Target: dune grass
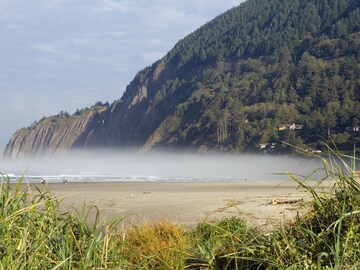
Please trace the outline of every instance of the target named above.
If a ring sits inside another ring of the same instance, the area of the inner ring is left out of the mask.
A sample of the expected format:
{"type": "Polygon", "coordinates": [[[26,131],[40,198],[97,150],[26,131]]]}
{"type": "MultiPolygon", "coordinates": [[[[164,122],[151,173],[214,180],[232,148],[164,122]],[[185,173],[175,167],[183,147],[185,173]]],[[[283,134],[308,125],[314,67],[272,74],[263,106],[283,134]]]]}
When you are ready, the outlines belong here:
{"type": "Polygon", "coordinates": [[[152,224],[143,224],[140,226],[133,226],[127,230],[123,236],[122,247],[122,253],[128,263],[127,266],[132,269],[185,269],[185,260],[191,253],[190,249],[191,245],[191,242],[189,237],[182,227],[172,224],[166,220],[162,220],[152,224]]]}
{"type": "MultiPolygon", "coordinates": [[[[98,269],[110,266],[115,267],[122,264],[122,258],[119,253],[112,252],[111,240],[113,236],[109,233],[113,225],[102,228],[96,219],[94,225],[90,228],[86,223],[86,218],[76,218],[69,212],[62,209],[61,204],[49,191],[39,189],[31,190],[30,186],[22,185],[22,179],[14,186],[10,185],[10,180],[4,176],[0,186],[0,269],[98,269]]],[[[87,217],[85,211],[83,217],[87,217]]]]}
{"type": "Polygon", "coordinates": [[[122,232],[117,231],[115,223],[107,226],[100,223],[98,217],[92,226],[87,225],[88,211],[98,211],[95,207],[91,209],[82,209],[77,213],[66,211],[61,206],[61,201],[57,200],[48,190],[32,189],[20,182],[16,185],[10,185],[10,180],[4,175],[0,187],[0,269],[200,269],[356,269],[360,269],[360,181],[355,166],[356,158],[349,158],[345,163],[344,158],[335,154],[330,158],[323,159],[326,178],[321,181],[333,181],[334,185],[330,192],[324,194],[308,184],[307,178],[301,179],[290,174],[290,178],[311,194],[313,198],[307,214],[270,232],[264,232],[251,226],[239,217],[226,218],[212,223],[200,222],[193,231],[185,231],[181,226],[162,221],[151,224],[135,225],[122,232]]]}

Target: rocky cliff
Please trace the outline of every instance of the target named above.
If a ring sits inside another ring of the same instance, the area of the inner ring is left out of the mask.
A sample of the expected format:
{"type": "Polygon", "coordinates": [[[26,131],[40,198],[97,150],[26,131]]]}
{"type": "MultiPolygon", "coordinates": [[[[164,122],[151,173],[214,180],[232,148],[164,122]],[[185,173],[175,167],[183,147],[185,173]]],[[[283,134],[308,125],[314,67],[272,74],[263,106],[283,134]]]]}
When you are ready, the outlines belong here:
{"type": "Polygon", "coordinates": [[[360,104],[360,2],[356,0],[249,0],[219,16],[182,40],[165,56],[151,66],[139,72],[128,86],[122,98],[100,111],[92,109],[85,114],[69,116],[65,121],[60,117],[49,117],[29,128],[17,131],[5,149],[4,156],[36,155],[51,153],[64,149],[96,147],[133,147],[148,148],[178,147],[203,151],[250,151],[261,145],[276,145],[284,141],[294,145],[318,148],[324,142],[334,141],[341,146],[348,147],[359,139],[359,134],[350,130],[360,124],[360,113],[358,109],[360,104]],[[287,126],[294,123],[303,128],[295,130],[279,130],[278,126],[287,126]]]}
{"type": "Polygon", "coordinates": [[[71,116],[66,113],[60,113],[59,115],[53,116],[47,118],[45,117],[38,122],[33,123],[30,127],[21,129],[15,132],[4,150],[4,157],[41,156],[51,155],[60,151],[67,151],[77,146],[81,147],[86,146],[87,136],[96,125],[101,124],[101,111],[105,111],[105,108],[94,107],[76,115],[71,116]]]}

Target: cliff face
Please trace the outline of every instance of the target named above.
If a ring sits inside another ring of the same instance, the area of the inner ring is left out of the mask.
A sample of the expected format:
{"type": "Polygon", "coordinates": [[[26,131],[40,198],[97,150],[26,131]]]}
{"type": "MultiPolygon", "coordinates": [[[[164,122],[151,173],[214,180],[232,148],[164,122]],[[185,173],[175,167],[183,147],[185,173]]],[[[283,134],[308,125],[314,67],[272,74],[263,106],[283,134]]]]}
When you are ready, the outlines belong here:
{"type": "Polygon", "coordinates": [[[249,0],[219,16],[179,42],[165,57],[138,73],[129,85],[121,99],[106,107],[89,109],[85,114],[64,117],[51,117],[44,119],[34,126],[16,132],[5,149],[4,156],[41,155],[74,148],[105,147],[131,147],[146,148],[179,147],[204,151],[237,151],[252,150],[260,144],[279,144],[284,141],[297,146],[317,147],[324,141],[334,142],[345,147],[360,139],[359,133],[349,132],[360,124],[360,26],[360,2],[356,0],[249,0]],[[276,127],[292,124],[297,123],[303,129],[279,131],[276,127]]]}
{"type": "Polygon", "coordinates": [[[80,115],[73,116],[63,115],[63,114],[42,119],[41,121],[35,123],[30,127],[18,130],[11,138],[4,151],[4,156],[10,158],[8,157],[42,156],[51,155],[57,152],[70,150],[74,147],[86,144],[87,135],[101,118],[99,112],[95,110],[88,110],[80,115]]]}
{"type": "Polygon", "coordinates": [[[170,66],[162,61],[159,61],[149,68],[139,73],[127,88],[127,89],[120,101],[113,103],[104,115],[103,124],[96,127],[88,137],[87,142],[87,146],[109,146],[132,147],[143,147],[148,144],[149,139],[165,119],[173,114],[175,107],[182,101],[184,101],[189,97],[191,87],[185,81],[181,82],[176,78],[176,87],[174,87],[174,93],[167,93],[168,89],[163,85],[168,84],[173,84],[174,77],[171,73],[177,74],[170,66]],[[189,89],[185,89],[187,84],[189,89]]]}

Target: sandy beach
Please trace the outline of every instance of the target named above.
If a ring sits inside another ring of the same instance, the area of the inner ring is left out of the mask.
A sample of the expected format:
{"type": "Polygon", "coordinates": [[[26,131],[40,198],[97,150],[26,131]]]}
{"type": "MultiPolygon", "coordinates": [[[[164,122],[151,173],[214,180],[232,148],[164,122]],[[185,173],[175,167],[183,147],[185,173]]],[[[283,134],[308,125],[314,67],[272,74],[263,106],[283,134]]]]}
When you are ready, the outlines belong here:
{"type": "MultiPolygon", "coordinates": [[[[172,222],[183,225],[187,228],[192,228],[200,221],[206,220],[211,221],[226,217],[239,216],[251,223],[265,230],[269,230],[282,223],[294,218],[298,212],[302,213],[307,210],[303,207],[310,199],[310,195],[304,191],[294,182],[261,181],[249,182],[188,183],[165,183],[161,182],[147,183],[84,183],[50,184],[46,186],[54,193],[58,199],[62,200],[62,206],[67,209],[82,209],[85,203],[86,207],[96,205],[100,212],[100,217],[103,222],[111,222],[116,219],[121,219],[119,226],[129,226],[129,224],[140,224],[144,222],[151,222],[162,219],[166,219],[172,222]]],[[[92,209],[89,222],[94,218],[96,211],[92,209]]]]}

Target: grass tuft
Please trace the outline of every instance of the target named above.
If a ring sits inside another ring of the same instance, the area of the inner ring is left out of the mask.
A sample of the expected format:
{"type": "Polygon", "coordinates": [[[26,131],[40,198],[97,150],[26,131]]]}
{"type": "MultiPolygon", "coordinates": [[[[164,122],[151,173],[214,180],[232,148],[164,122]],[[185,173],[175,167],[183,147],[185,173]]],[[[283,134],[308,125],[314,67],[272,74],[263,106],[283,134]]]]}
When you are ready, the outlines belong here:
{"type": "Polygon", "coordinates": [[[9,177],[3,176],[0,185],[0,236],[0,269],[100,269],[110,265],[122,265],[122,259],[114,253],[109,252],[108,244],[112,228],[100,229],[95,226],[89,229],[85,219],[76,219],[69,212],[61,210],[59,201],[46,188],[42,190],[38,188],[33,191],[29,185],[23,185],[21,178],[17,185],[11,185],[9,177]]]}
{"type": "Polygon", "coordinates": [[[188,236],[182,227],[172,224],[165,220],[150,224],[144,224],[140,226],[133,225],[130,229],[127,230],[123,239],[122,252],[123,256],[127,258],[129,269],[184,269],[185,265],[185,260],[188,255],[190,243],[188,236]]]}

